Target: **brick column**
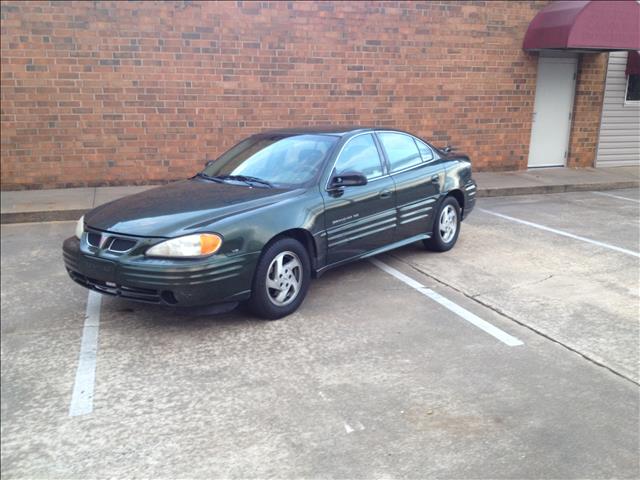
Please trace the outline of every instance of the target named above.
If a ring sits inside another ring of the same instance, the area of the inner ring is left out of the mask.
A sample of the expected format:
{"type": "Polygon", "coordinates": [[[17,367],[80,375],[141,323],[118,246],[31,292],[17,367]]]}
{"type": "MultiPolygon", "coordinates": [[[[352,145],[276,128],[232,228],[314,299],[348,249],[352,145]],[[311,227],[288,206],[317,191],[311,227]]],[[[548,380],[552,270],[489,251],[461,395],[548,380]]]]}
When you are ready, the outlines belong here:
{"type": "Polygon", "coordinates": [[[569,149],[567,163],[567,167],[593,167],[595,163],[604,92],[608,54],[598,53],[580,54],[576,84],[576,88],[573,112],[573,120],[571,129],[569,149]]]}

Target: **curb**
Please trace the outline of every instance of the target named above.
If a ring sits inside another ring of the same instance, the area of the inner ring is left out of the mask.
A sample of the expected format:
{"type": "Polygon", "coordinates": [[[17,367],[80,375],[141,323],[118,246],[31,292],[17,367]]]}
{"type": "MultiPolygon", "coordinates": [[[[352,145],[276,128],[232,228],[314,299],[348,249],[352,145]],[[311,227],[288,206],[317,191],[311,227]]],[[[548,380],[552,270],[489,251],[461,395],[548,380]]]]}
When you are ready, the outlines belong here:
{"type": "MultiPolygon", "coordinates": [[[[640,188],[640,181],[626,181],[622,182],[617,182],[582,184],[538,185],[534,186],[512,187],[480,188],[478,190],[477,197],[492,197],[559,193],[585,191],[601,191],[634,188],[640,188]]],[[[73,209],[71,210],[58,210],[27,212],[20,212],[4,213],[0,214],[0,224],[6,224],[63,221],[74,221],[91,209],[73,209]]]]}
{"type": "Polygon", "coordinates": [[[571,184],[549,185],[541,185],[518,187],[478,188],[477,197],[488,197],[509,196],[539,194],[547,194],[586,191],[601,191],[623,189],[636,188],[640,187],[640,181],[622,181],[618,182],[597,183],[585,184],[571,184]]]}
{"type": "Polygon", "coordinates": [[[72,210],[58,210],[44,211],[26,212],[4,213],[0,214],[0,224],[26,223],[37,222],[68,221],[77,220],[90,209],[76,209],[72,210]]]}

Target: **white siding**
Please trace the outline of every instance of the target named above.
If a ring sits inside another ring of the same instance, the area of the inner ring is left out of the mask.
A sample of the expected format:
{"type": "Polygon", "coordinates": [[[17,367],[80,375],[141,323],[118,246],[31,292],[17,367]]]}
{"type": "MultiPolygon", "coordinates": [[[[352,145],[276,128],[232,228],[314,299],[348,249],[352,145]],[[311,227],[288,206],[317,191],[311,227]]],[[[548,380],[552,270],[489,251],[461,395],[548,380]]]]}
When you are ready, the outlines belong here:
{"type": "Polygon", "coordinates": [[[640,102],[625,102],[627,79],[624,72],[626,67],[627,52],[611,52],[609,56],[602,115],[596,161],[596,166],[608,166],[634,164],[640,164],[640,102]]]}

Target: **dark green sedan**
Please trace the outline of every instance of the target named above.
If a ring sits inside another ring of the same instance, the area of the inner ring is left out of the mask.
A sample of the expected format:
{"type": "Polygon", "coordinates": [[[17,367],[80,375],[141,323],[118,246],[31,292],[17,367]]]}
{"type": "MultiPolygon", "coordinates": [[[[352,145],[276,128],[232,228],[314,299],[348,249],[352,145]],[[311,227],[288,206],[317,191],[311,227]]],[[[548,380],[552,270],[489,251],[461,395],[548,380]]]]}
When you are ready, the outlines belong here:
{"type": "Polygon", "coordinates": [[[467,156],[441,150],[408,133],[386,129],[365,128],[317,129],[309,130],[281,130],[258,134],[243,140],[190,179],[155,188],[95,208],[78,221],[75,235],[63,243],[65,268],[74,281],[92,290],[133,300],[173,306],[195,307],[219,303],[232,304],[245,301],[254,313],[266,319],[276,319],[294,312],[303,301],[311,280],[331,268],[421,240],[427,249],[443,252],[455,246],[461,223],[475,205],[476,185],[471,176],[471,164],[467,156]]]}

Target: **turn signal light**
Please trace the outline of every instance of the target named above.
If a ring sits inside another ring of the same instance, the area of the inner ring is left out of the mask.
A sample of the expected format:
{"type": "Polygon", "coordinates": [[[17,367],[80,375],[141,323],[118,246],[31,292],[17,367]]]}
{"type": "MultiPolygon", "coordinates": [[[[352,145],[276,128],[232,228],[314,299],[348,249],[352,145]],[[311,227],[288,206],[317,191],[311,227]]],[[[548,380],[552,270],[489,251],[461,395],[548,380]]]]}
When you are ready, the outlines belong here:
{"type": "Polygon", "coordinates": [[[208,255],[216,252],[220,247],[222,243],[222,239],[218,235],[210,234],[200,234],[200,255],[208,255]]]}

